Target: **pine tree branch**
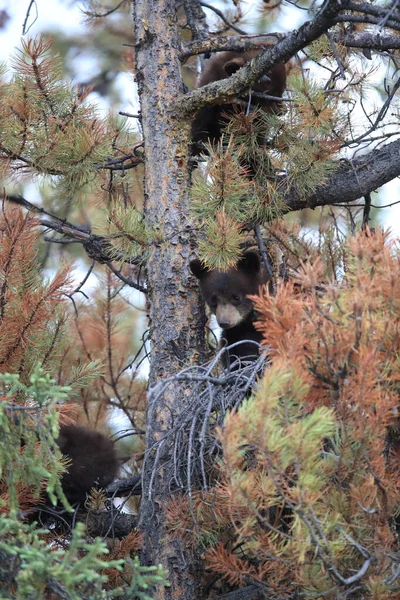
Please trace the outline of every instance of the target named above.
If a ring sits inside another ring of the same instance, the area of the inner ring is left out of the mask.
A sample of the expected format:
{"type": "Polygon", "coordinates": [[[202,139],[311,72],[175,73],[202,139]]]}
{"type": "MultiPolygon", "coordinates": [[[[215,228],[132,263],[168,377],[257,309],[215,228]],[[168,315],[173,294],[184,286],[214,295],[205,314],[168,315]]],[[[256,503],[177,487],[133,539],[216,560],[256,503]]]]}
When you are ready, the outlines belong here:
{"type": "Polygon", "coordinates": [[[398,21],[400,24],[400,11],[394,5],[391,9],[390,6],[383,6],[373,5],[366,2],[361,2],[359,3],[350,1],[347,6],[347,10],[351,10],[356,12],[375,16],[381,19],[379,24],[382,26],[387,26],[388,21],[391,19],[398,21]]]}
{"type": "Polygon", "coordinates": [[[289,61],[293,56],[327,31],[334,23],[340,11],[347,8],[348,0],[326,0],[321,9],[312,21],[307,22],[258,56],[253,59],[249,64],[227,79],[209,84],[193,91],[177,99],[176,108],[177,113],[187,117],[204,106],[211,104],[218,104],[229,101],[246,90],[259,79],[262,74],[271,70],[276,64],[289,61]]]}
{"type": "MultiPolygon", "coordinates": [[[[137,153],[137,149],[143,146],[143,142],[141,141],[134,146],[132,153],[116,158],[108,157],[105,162],[93,165],[93,169],[103,169],[113,171],[125,171],[134,168],[143,163],[143,157],[137,153]],[[126,165],[126,161],[129,161],[126,165]]],[[[22,164],[22,168],[26,167],[37,171],[38,169],[37,164],[22,154],[15,153],[4,147],[0,147],[0,159],[2,152],[7,160],[16,161],[20,161],[22,164]]],[[[40,172],[45,175],[62,176],[63,172],[56,169],[41,169],[40,172]]]]}
{"type": "Polygon", "coordinates": [[[185,43],[182,51],[180,55],[181,60],[185,61],[189,57],[194,55],[211,53],[230,50],[235,51],[245,51],[251,49],[256,49],[261,47],[273,37],[275,41],[286,38],[286,34],[278,33],[267,33],[265,34],[258,34],[239,36],[222,36],[217,38],[213,38],[205,40],[197,40],[185,43]]]}
{"type": "Polygon", "coordinates": [[[102,13],[95,12],[89,11],[83,11],[84,14],[90,17],[95,18],[102,18],[106,17],[115,12],[118,11],[119,8],[125,4],[126,4],[127,0],[121,0],[116,6],[102,13]]]}
{"type": "MultiPolygon", "coordinates": [[[[195,41],[186,43],[180,56],[182,61],[186,60],[191,56],[201,54],[205,54],[226,51],[244,51],[261,48],[270,37],[275,38],[275,40],[281,40],[286,39],[287,35],[282,33],[270,33],[266,34],[262,34],[243,36],[229,36],[195,41]]],[[[344,34],[337,32],[332,32],[330,35],[332,40],[336,43],[352,48],[367,48],[379,51],[386,51],[400,49],[400,37],[395,35],[387,34],[382,34],[379,32],[363,32],[352,34],[344,34]]]]}
{"type": "Polygon", "coordinates": [[[200,0],[184,0],[184,8],[187,20],[188,27],[189,27],[192,33],[194,40],[198,41],[207,38],[209,34],[207,21],[206,16],[202,8],[200,0]]]}
{"type": "Polygon", "coordinates": [[[41,207],[39,207],[31,203],[19,195],[11,195],[6,195],[5,199],[26,209],[30,212],[46,216],[54,220],[54,225],[65,226],[66,228],[70,228],[77,232],[77,236],[79,234],[81,240],[86,240],[90,235],[86,228],[78,227],[80,226],[70,224],[69,222],[54,215],[50,213],[41,207]]]}
{"type": "Polygon", "coordinates": [[[386,51],[400,48],[400,37],[395,35],[386,34],[381,36],[380,32],[363,32],[365,33],[349,34],[342,35],[337,33],[332,33],[332,39],[337,43],[339,43],[347,47],[358,48],[364,48],[373,49],[379,51],[386,51]]]}
{"type": "MultiPolygon", "coordinates": [[[[285,39],[287,36],[281,33],[269,33],[264,35],[232,36],[222,37],[205,40],[200,40],[186,43],[180,56],[182,61],[187,60],[190,56],[225,51],[244,51],[261,48],[270,37],[275,38],[275,40],[285,39]]],[[[350,48],[363,48],[370,49],[382,52],[398,49],[400,48],[400,37],[396,35],[386,34],[382,34],[379,32],[363,32],[352,34],[344,34],[337,32],[333,32],[329,35],[333,41],[350,48]]]]}
{"type": "MultiPolygon", "coordinates": [[[[21,168],[30,168],[35,169],[38,171],[37,167],[34,162],[30,160],[22,155],[14,152],[2,146],[0,148],[0,159],[6,159],[10,161],[20,161],[21,165],[21,168]]],[[[57,170],[53,169],[47,169],[46,171],[42,170],[39,172],[43,174],[58,176],[62,176],[63,175],[62,171],[57,170]]]]}
{"type": "Polygon", "coordinates": [[[34,205],[19,195],[6,195],[6,200],[23,207],[29,211],[39,215],[41,215],[40,224],[45,227],[65,236],[66,238],[47,240],[56,243],[67,243],[76,242],[81,243],[89,257],[97,262],[106,264],[113,272],[118,277],[125,283],[141,292],[146,293],[146,288],[126,277],[117,269],[113,266],[112,262],[117,261],[130,264],[139,264],[142,259],[136,257],[130,258],[120,253],[112,246],[107,238],[95,235],[86,229],[70,223],[64,219],[61,219],[42,208],[34,205]]]}
{"type": "MultiPolygon", "coordinates": [[[[353,15],[345,13],[347,14],[338,15],[335,21],[337,23],[358,23],[365,24],[380,25],[381,19],[377,17],[369,15],[353,15]]],[[[397,20],[390,20],[386,22],[386,26],[397,31],[400,31],[400,22],[397,20]]]]}
{"type": "Polygon", "coordinates": [[[342,160],[337,170],[324,184],[319,186],[306,200],[302,199],[296,191],[292,190],[285,196],[286,211],[291,211],[320,206],[342,203],[346,204],[367,195],[400,175],[400,140],[396,140],[381,148],[375,149],[368,153],[351,160],[342,160]]]}
{"type": "MultiPolygon", "coordinates": [[[[125,171],[136,167],[144,162],[142,157],[136,153],[136,149],[143,146],[143,142],[139,142],[139,143],[135,145],[134,152],[123,156],[118,158],[113,158],[109,157],[106,162],[94,165],[94,169],[102,169],[114,171],[125,171]],[[127,164],[125,164],[125,161],[131,161],[127,164]]],[[[129,116],[137,117],[137,115],[131,115],[129,116]]]]}

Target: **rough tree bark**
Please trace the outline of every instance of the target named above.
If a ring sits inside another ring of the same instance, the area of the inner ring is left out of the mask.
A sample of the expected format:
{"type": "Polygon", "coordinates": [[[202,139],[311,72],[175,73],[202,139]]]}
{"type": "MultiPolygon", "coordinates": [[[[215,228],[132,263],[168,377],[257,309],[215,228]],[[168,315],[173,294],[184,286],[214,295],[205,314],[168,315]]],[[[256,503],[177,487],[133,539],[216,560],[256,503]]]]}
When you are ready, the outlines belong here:
{"type": "MultiPolygon", "coordinates": [[[[152,349],[150,371],[150,385],[175,373],[191,361],[202,359],[199,353],[204,346],[204,312],[200,308],[197,286],[189,271],[189,257],[192,251],[193,236],[188,204],[190,177],[188,166],[188,149],[190,120],[177,119],[174,104],[178,96],[185,91],[180,71],[178,30],[175,0],[137,0],[133,9],[136,56],[136,74],[139,91],[145,151],[145,201],[144,212],[147,225],[155,232],[147,269],[148,309],[152,349]]],[[[170,451],[166,447],[158,457],[160,465],[153,481],[151,475],[155,459],[152,448],[168,429],[185,401],[185,389],[177,385],[173,392],[165,393],[155,406],[149,406],[147,424],[147,457],[144,471],[141,516],[141,527],[144,533],[143,560],[149,564],[162,563],[169,571],[170,588],[157,589],[155,599],[197,599],[201,596],[197,590],[192,567],[194,561],[190,551],[179,541],[169,539],[163,506],[171,493],[172,470],[169,465],[170,451]]]]}

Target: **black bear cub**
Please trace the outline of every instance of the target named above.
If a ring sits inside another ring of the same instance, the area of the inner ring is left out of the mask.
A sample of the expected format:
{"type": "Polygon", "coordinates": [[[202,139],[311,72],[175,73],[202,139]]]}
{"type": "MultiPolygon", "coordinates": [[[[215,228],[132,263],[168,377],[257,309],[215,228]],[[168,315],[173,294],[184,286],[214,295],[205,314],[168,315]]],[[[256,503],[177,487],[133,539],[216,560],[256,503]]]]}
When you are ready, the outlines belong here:
{"type": "MultiPolygon", "coordinates": [[[[231,116],[240,109],[241,105],[230,103],[226,104],[207,106],[201,109],[196,115],[192,125],[193,154],[198,154],[203,151],[202,144],[208,140],[213,144],[220,139],[224,127],[231,116]]],[[[245,105],[250,101],[252,107],[258,107],[268,113],[280,113],[282,102],[274,100],[263,99],[260,95],[265,94],[277,98],[281,98],[286,88],[286,68],[284,64],[279,64],[252,86],[251,94],[245,93],[240,99],[245,105]]],[[[237,71],[265,49],[257,49],[243,52],[231,51],[218,53],[209,59],[197,83],[198,88],[213,82],[223,80],[237,71]]]]}
{"type": "Polygon", "coordinates": [[[251,340],[247,343],[239,344],[229,351],[229,364],[233,365],[237,359],[244,360],[254,360],[258,355],[258,347],[250,342],[252,341],[260,343],[263,335],[255,329],[254,324],[256,318],[253,303],[247,296],[259,293],[259,288],[269,282],[268,274],[261,264],[258,254],[253,251],[247,251],[237,264],[236,268],[232,268],[225,272],[217,270],[210,271],[203,267],[199,259],[191,261],[190,266],[192,273],[198,278],[202,294],[211,311],[216,317],[217,323],[223,329],[222,340],[228,345],[243,341],[251,340]]]}
{"type": "Polygon", "coordinates": [[[88,492],[94,487],[104,488],[114,480],[119,466],[113,442],[100,432],[77,425],[61,425],[59,436],[56,442],[63,454],[72,460],[68,469],[62,476],[61,482],[64,493],[70,503],[74,504],[85,500],[88,492]]]}

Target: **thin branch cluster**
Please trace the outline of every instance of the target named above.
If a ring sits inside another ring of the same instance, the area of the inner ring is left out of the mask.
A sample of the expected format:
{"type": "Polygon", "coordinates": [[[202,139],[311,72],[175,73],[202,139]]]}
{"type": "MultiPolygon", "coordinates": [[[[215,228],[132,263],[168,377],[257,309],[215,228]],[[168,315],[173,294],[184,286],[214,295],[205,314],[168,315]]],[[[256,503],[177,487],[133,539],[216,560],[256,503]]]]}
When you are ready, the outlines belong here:
{"type": "MultiPolygon", "coordinates": [[[[185,403],[178,414],[174,415],[172,428],[160,433],[160,439],[149,452],[156,457],[153,469],[153,481],[157,474],[158,470],[168,462],[174,473],[171,489],[175,491],[185,489],[189,490],[190,495],[194,489],[208,489],[213,478],[213,465],[221,450],[220,444],[215,436],[216,431],[221,427],[228,412],[236,409],[256,385],[264,367],[266,359],[264,351],[258,360],[230,365],[232,369],[219,373],[218,363],[227,351],[224,347],[212,360],[200,366],[192,366],[161,382],[148,392],[148,417],[151,421],[162,405],[162,399],[168,389],[173,389],[177,384],[184,385],[186,390],[185,403]]],[[[248,342],[242,341],[227,348],[233,350],[239,344],[248,342]]],[[[150,498],[153,493],[153,488],[150,484],[150,498]]],[[[146,467],[146,455],[145,457],[144,468],[146,467]]],[[[252,342],[258,347],[258,343],[252,342]]]]}

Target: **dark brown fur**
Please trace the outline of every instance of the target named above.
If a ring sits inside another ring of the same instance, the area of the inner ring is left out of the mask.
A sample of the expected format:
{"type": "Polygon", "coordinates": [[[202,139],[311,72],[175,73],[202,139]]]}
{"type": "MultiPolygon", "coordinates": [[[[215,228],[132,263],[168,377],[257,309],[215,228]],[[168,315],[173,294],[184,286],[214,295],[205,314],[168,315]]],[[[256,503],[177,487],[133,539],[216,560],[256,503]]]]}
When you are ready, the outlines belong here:
{"type": "MultiPolygon", "coordinates": [[[[190,263],[191,272],[198,278],[202,294],[212,313],[216,316],[218,324],[223,329],[222,340],[228,345],[245,340],[250,340],[260,343],[263,336],[255,329],[254,324],[256,317],[252,301],[246,296],[258,294],[261,286],[267,284],[269,280],[266,270],[262,267],[257,253],[249,250],[238,263],[236,267],[225,272],[217,270],[211,271],[204,268],[198,258],[190,263]]],[[[255,345],[250,343],[243,343],[229,351],[229,363],[232,365],[236,358],[254,360],[258,353],[255,345]]]]}
{"type": "Polygon", "coordinates": [[[70,458],[72,462],[62,477],[62,487],[65,494],[70,503],[77,503],[85,500],[88,492],[94,487],[105,487],[113,481],[118,471],[118,462],[113,442],[100,432],[77,425],[62,425],[57,442],[62,454],[70,458]]]}
{"type": "MultiPolygon", "coordinates": [[[[240,110],[239,105],[231,104],[214,105],[205,107],[198,112],[193,122],[192,129],[193,153],[198,154],[204,150],[202,144],[208,140],[212,143],[218,142],[228,119],[224,115],[232,116],[234,112],[240,110]]],[[[230,51],[216,54],[208,61],[198,81],[197,88],[201,87],[210,83],[222,80],[228,77],[257,55],[261,53],[263,49],[240,52],[230,51]]],[[[286,88],[286,68],[284,64],[278,64],[269,73],[252,87],[253,92],[266,94],[281,98],[286,88]]],[[[252,106],[262,108],[265,112],[276,113],[280,112],[281,108],[279,101],[265,100],[255,97],[252,101],[252,106]]],[[[245,94],[240,98],[247,102],[249,98],[249,94],[245,94]]]]}

